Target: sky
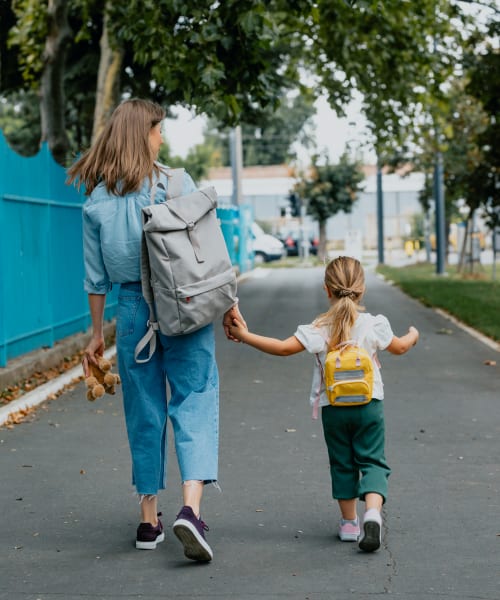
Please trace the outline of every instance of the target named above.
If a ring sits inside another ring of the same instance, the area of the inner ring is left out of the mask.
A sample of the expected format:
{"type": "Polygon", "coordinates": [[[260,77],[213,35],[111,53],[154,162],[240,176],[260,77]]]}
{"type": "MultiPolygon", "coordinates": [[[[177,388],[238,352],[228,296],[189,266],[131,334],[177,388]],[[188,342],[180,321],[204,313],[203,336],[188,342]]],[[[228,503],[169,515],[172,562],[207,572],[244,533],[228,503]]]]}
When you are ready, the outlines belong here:
{"type": "MultiPolygon", "coordinates": [[[[317,112],[315,119],[316,152],[327,150],[332,161],[337,161],[349,141],[353,152],[366,140],[366,121],[361,113],[359,101],[353,101],[347,108],[345,117],[339,118],[329,106],[326,98],[322,97],[316,103],[317,112]]],[[[185,158],[190,148],[195,145],[203,142],[203,130],[205,122],[205,118],[201,116],[195,116],[187,109],[180,107],[174,107],[172,111],[178,118],[166,120],[165,132],[167,140],[173,154],[185,158]]],[[[375,154],[369,147],[365,147],[361,153],[365,163],[372,164],[376,163],[375,154]]],[[[300,162],[308,165],[308,156],[313,152],[298,148],[298,157],[300,162]]]]}

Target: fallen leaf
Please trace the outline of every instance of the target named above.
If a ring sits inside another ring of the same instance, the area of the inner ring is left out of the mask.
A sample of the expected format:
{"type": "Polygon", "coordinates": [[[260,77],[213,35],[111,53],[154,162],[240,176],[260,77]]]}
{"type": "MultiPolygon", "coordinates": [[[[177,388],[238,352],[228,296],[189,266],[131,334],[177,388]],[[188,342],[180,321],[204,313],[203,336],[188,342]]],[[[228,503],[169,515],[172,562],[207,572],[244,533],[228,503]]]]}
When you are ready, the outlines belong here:
{"type": "Polygon", "coordinates": [[[445,328],[441,328],[436,331],[436,333],[440,334],[451,335],[453,334],[453,330],[445,328]]]}
{"type": "Polygon", "coordinates": [[[496,366],[497,362],[494,360],[485,360],[483,364],[487,366],[496,366]]]}

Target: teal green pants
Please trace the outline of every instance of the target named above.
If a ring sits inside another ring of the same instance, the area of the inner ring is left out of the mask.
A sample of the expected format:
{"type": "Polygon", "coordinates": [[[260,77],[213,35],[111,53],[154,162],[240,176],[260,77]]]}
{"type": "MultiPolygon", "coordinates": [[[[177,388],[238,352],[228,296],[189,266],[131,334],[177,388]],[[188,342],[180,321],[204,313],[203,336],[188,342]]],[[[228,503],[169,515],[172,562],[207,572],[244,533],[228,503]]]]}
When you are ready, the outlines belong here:
{"type": "Polygon", "coordinates": [[[385,434],[383,402],[374,398],[369,404],[361,406],[340,407],[326,406],[322,408],[322,424],[329,457],[333,499],[365,498],[366,493],[375,492],[381,495],[385,501],[387,497],[388,479],[390,471],[385,458],[385,434]]]}

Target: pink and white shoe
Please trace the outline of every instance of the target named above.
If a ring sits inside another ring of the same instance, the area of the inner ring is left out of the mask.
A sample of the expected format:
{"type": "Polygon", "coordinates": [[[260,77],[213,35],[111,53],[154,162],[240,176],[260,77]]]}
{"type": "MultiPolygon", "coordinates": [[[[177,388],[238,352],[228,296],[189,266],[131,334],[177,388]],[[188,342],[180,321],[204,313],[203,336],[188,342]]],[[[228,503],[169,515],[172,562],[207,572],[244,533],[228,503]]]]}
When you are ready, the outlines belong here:
{"type": "Polygon", "coordinates": [[[338,536],[341,541],[352,542],[356,542],[360,535],[360,530],[359,519],[357,516],[355,520],[349,520],[341,519],[339,525],[338,532],[338,536]]]}

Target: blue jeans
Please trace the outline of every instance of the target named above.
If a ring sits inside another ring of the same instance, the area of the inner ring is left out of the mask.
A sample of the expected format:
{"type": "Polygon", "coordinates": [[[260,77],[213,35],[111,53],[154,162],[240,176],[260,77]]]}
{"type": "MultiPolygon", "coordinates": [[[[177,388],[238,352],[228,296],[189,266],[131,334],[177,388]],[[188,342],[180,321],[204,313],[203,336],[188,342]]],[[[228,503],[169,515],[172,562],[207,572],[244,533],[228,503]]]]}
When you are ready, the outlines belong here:
{"type": "Polygon", "coordinates": [[[178,463],[182,480],[216,481],[218,472],[219,396],[218,371],[215,358],[215,343],[213,325],[209,325],[191,334],[171,337],[159,334],[156,352],[148,363],[137,364],[134,359],[134,349],[146,332],[149,310],[141,292],[140,283],[128,283],[121,286],[118,300],[116,338],[119,371],[121,378],[126,424],[132,459],[132,482],[140,495],[153,495],[166,487],[167,433],[167,418],[171,420],[178,463]],[[167,404],[167,379],[170,389],[170,399],[167,404]]]}

